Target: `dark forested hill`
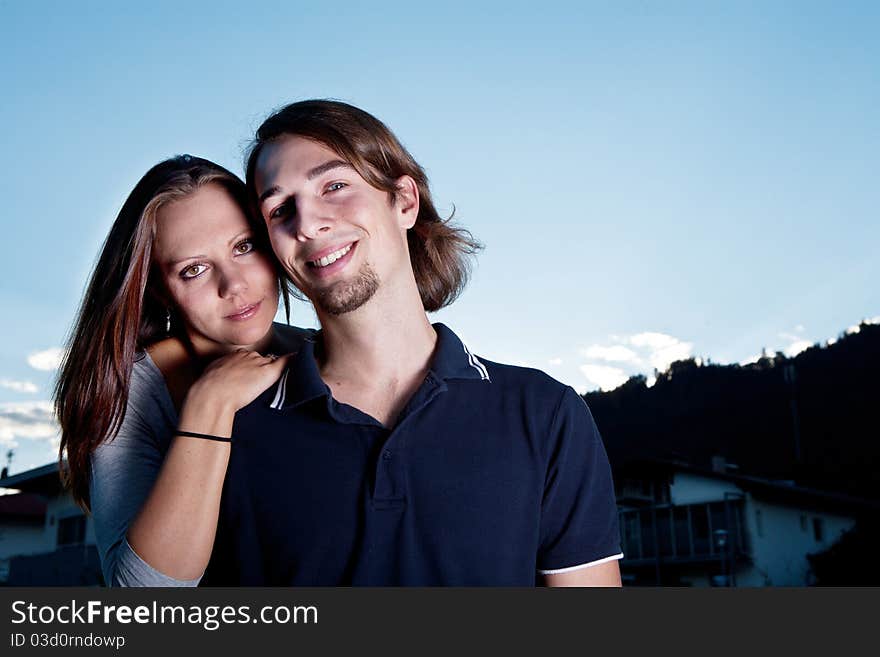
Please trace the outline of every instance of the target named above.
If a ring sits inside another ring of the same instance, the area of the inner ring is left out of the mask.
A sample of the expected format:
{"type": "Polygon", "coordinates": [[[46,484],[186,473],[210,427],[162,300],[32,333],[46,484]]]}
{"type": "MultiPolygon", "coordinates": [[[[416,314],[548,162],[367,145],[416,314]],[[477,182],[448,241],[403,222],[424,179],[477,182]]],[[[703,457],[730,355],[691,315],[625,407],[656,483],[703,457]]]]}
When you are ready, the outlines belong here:
{"type": "Polygon", "coordinates": [[[880,325],[861,324],[859,332],[843,336],[831,346],[815,346],[790,359],[780,353],[746,366],[699,365],[693,360],[675,362],[649,389],[643,377],[635,377],[614,391],[584,395],[601,431],[613,467],[617,468],[628,460],[650,457],[677,458],[708,467],[712,455],[722,455],[746,474],[796,480],[800,484],[880,499],[880,325]]]}

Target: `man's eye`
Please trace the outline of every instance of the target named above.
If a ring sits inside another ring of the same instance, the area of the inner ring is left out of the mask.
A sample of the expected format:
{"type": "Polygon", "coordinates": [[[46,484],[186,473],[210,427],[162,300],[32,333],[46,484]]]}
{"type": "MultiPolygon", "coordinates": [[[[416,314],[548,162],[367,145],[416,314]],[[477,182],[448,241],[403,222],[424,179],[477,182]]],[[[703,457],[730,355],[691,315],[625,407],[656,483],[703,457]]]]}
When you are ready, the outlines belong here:
{"type": "Polygon", "coordinates": [[[271,211],[269,218],[273,220],[283,218],[288,212],[288,205],[289,204],[285,203],[271,211]]]}
{"type": "Polygon", "coordinates": [[[246,254],[254,250],[254,245],[252,241],[248,239],[241,242],[235,245],[234,250],[237,255],[241,255],[246,254]]]}
{"type": "Polygon", "coordinates": [[[202,264],[195,264],[187,267],[181,271],[180,276],[185,279],[192,279],[197,277],[203,273],[207,268],[207,266],[202,264]]]}

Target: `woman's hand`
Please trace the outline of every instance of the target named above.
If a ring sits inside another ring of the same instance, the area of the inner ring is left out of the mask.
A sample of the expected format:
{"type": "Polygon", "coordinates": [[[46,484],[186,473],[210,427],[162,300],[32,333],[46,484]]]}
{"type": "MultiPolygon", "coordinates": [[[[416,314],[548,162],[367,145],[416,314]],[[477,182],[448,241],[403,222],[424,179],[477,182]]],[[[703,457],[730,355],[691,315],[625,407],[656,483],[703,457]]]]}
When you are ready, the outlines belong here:
{"type": "Polygon", "coordinates": [[[247,405],[279,378],[287,362],[289,356],[261,356],[258,352],[241,349],[211,362],[201,376],[191,387],[186,398],[186,405],[189,406],[217,408],[219,412],[226,411],[234,412],[247,405]]]}

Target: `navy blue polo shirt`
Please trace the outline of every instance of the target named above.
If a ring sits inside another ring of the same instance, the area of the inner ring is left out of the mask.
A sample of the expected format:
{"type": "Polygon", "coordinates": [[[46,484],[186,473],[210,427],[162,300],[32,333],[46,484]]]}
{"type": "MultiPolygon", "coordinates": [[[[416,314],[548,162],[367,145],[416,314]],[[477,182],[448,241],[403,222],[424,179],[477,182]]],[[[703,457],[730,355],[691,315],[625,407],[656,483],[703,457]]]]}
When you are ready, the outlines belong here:
{"type": "Polygon", "coordinates": [[[293,358],[279,381],[237,414],[214,552],[203,585],[457,585],[533,586],[541,574],[621,557],[616,508],[610,469],[601,438],[584,400],[572,389],[537,370],[494,363],[475,357],[448,327],[435,323],[438,340],[428,374],[391,429],[354,407],[335,400],[320,375],[314,352],[320,333],[293,358]]]}

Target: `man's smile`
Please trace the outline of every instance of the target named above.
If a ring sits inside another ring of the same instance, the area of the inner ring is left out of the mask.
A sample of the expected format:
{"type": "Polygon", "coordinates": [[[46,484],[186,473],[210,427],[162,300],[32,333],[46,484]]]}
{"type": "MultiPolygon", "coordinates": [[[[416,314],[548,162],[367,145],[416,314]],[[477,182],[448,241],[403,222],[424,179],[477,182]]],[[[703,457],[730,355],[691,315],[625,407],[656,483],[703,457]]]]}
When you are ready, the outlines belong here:
{"type": "Polygon", "coordinates": [[[309,255],[309,259],[306,262],[308,270],[312,273],[323,278],[342,270],[352,258],[357,246],[358,242],[354,241],[345,244],[332,246],[321,250],[309,255]]]}

